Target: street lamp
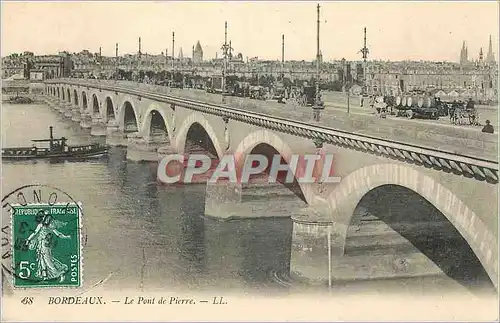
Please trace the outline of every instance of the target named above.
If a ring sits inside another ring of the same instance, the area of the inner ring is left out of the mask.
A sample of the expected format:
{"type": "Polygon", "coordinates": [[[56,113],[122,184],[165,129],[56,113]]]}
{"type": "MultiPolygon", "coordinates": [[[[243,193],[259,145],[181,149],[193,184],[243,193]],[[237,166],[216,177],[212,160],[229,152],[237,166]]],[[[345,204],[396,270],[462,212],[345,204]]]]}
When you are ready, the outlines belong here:
{"type": "Polygon", "coordinates": [[[175,32],[172,32],[172,66],[171,79],[171,83],[170,87],[172,88],[173,87],[174,79],[174,72],[175,68],[174,64],[175,60],[175,32]]]}
{"type": "Polygon", "coordinates": [[[344,75],[344,83],[347,96],[347,112],[349,115],[350,111],[350,90],[351,84],[349,74],[350,69],[349,66],[350,63],[344,59],[343,60],[343,64],[345,64],[345,72],[343,73],[344,75]]]}
{"type": "Polygon", "coordinates": [[[116,43],[115,52],[116,69],[115,73],[116,71],[116,77],[115,75],[116,80],[118,80],[118,76],[119,72],[118,74],[119,69],[118,60],[118,43],[116,43]]]}
{"type": "Polygon", "coordinates": [[[320,15],[320,6],[318,2],[317,7],[317,42],[316,65],[316,85],[315,102],[313,108],[313,120],[319,122],[320,120],[320,107],[319,103],[320,99],[319,89],[320,73],[320,19],[319,21],[320,15]]]}
{"type": "Polygon", "coordinates": [[[366,27],[364,27],[364,47],[359,51],[362,53],[363,63],[363,78],[364,82],[363,87],[363,95],[366,95],[367,93],[367,57],[369,53],[369,51],[366,45],[366,27]]]}

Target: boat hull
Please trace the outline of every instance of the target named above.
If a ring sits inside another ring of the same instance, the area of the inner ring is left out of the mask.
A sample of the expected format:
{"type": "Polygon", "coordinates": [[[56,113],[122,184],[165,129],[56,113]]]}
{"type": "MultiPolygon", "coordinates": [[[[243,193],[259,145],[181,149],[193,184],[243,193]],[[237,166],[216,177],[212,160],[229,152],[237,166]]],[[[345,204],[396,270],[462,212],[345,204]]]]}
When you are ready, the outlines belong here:
{"type": "Polygon", "coordinates": [[[63,152],[65,153],[44,154],[14,155],[2,154],[2,160],[8,161],[19,160],[47,159],[68,160],[74,160],[94,158],[101,158],[107,155],[108,151],[107,149],[103,150],[98,150],[90,152],[80,153],[82,154],[69,153],[63,152]]]}

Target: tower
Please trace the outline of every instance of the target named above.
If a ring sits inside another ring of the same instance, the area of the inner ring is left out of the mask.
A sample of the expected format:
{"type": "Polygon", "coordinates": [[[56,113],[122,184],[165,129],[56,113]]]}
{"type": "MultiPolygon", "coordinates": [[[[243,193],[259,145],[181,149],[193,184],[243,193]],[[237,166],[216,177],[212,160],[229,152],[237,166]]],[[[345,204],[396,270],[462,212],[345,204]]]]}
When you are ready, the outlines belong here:
{"type": "Polygon", "coordinates": [[[492,38],[490,34],[489,41],[489,45],[488,52],[486,58],[486,64],[490,65],[494,65],[495,64],[495,60],[492,48],[492,38]]]}
{"type": "Polygon", "coordinates": [[[199,41],[197,41],[195,48],[194,46],[193,61],[196,63],[201,63],[203,60],[203,51],[201,45],[199,41]]]}
{"type": "Polygon", "coordinates": [[[463,45],[461,50],[460,59],[460,64],[462,65],[466,65],[468,62],[468,54],[467,50],[466,43],[467,42],[463,41],[463,45]]]}

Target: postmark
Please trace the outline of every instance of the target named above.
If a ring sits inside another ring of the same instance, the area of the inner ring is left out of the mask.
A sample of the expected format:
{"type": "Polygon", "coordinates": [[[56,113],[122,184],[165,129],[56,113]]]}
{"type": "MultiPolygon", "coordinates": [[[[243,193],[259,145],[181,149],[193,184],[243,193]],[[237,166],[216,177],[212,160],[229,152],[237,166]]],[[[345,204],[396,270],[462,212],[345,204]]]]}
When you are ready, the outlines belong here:
{"type": "Polygon", "coordinates": [[[83,207],[82,202],[77,202],[67,193],[53,186],[35,184],[23,186],[7,194],[2,200],[2,276],[15,288],[77,288],[83,286],[83,248],[87,242],[82,223],[83,207]]]}

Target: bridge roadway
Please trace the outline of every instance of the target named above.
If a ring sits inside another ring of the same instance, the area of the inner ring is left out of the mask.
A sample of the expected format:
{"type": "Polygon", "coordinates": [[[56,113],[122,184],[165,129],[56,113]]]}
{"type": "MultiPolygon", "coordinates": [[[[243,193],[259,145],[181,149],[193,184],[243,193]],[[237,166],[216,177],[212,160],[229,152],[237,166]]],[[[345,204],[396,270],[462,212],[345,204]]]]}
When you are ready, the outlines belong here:
{"type": "Polygon", "coordinates": [[[295,183],[291,190],[269,186],[230,184],[211,184],[206,187],[205,215],[224,219],[263,216],[291,216],[293,221],[291,272],[295,278],[323,282],[330,274],[336,280],[415,276],[435,273],[439,269],[450,275],[453,266],[468,266],[475,261],[444,263],[451,255],[431,254],[422,250],[422,240],[445,236],[450,241],[463,240],[494,286],[498,284],[498,183],[497,136],[468,129],[448,127],[436,124],[381,119],[365,115],[350,115],[326,108],[322,114],[322,122],[309,122],[312,109],[226,96],[226,102],[221,104],[221,95],[210,95],[200,91],[173,89],[127,82],[63,79],[46,82],[47,102],[66,116],[86,127],[95,135],[106,135],[109,143],[127,146],[127,158],[134,160],[157,160],[166,154],[190,151],[189,142],[197,142],[218,157],[228,153],[234,153],[240,163],[248,153],[279,152],[288,163],[291,153],[316,153],[320,151],[334,154],[336,174],[343,179],[339,184],[313,184],[295,183]],[[386,252],[381,257],[372,249],[381,245],[386,252]],[[328,252],[332,256],[330,264],[326,261],[328,252]]]}

